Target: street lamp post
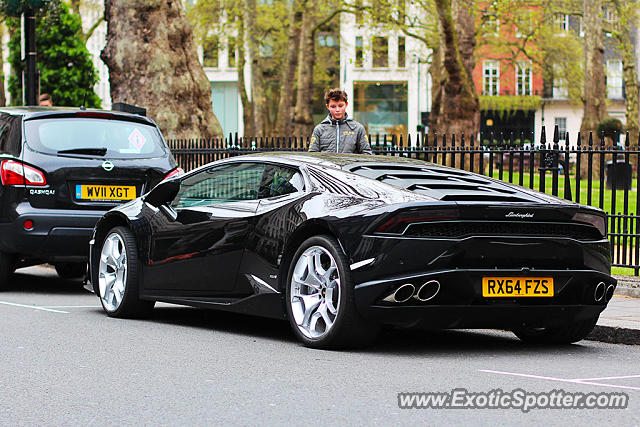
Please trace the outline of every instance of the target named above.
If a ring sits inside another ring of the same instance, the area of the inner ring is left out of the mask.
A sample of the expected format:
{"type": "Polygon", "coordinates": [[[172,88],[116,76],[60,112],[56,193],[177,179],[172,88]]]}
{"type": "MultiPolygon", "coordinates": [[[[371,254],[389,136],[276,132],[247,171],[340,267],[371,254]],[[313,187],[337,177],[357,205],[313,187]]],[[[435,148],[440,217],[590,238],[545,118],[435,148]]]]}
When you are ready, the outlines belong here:
{"type": "Polygon", "coordinates": [[[36,62],[36,19],[35,14],[36,10],[46,6],[50,2],[60,0],[0,0],[0,12],[6,16],[17,17],[22,17],[23,26],[21,29],[24,42],[22,47],[24,56],[25,66],[25,70],[23,73],[23,103],[26,105],[37,105],[38,92],[36,62]]]}
{"type": "Polygon", "coordinates": [[[36,26],[35,11],[31,8],[26,8],[24,12],[24,28],[23,28],[25,40],[25,68],[23,81],[24,83],[23,100],[25,105],[37,105],[37,82],[36,59],[36,33],[35,35],[36,26]]]}

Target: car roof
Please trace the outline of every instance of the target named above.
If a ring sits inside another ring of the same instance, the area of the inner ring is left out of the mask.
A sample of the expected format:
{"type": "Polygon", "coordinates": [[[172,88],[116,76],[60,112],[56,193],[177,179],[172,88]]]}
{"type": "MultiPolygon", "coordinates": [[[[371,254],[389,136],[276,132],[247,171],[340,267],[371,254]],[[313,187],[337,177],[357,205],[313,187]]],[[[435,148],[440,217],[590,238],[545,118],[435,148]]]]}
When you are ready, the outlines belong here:
{"type": "Polygon", "coordinates": [[[147,117],[135,114],[112,110],[96,109],[82,109],[78,107],[55,107],[33,106],[14,106],[12,107],[1,107],[0,112],[13,115],[21,115],[26,119],[52,117],[69,117],[79,113],[83,114],[100,113],[110,114],[116,118],[120,118],[126,120],[132,120],[144,123],[154,124],[153,120],[147,117]]]}
{"type": "Polygon", "coordinates": [[[261,160],[266,160],[279,161],[287,163],[303,163],[312,165],[325,166],[341,169],[348,165],[359,164],[369,164],[409,165],[407,164],[424,166],[425,162],[421,160],[402,157],[379,155],[370,155],[337,153],[315,152],[263,152],[234,158],[237,159],[250,157],[261,160]]]}

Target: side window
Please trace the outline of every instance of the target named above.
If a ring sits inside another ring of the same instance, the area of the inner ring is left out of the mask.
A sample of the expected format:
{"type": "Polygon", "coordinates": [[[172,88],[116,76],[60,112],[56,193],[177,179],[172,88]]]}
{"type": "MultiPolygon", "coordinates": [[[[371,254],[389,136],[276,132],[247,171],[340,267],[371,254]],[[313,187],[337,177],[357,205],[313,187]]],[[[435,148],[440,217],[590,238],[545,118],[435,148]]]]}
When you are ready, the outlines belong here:
{"type": "Polygon", "coordinates": [[[7,153],[16,156],[20,153],[21,145],[21,128],[22,120],[21,116],[16,116],[0,113],[0,153],[7,153]]]}
{"type": "Polygon", "coordinates": [[[280,196],[304,190],[304,181],[300,172],[293,168],[271,165],[267,165],[260,187],[259,194],[258,192],[259,198],[266,198],[280,196]]]}
{"type": "Polygon", "coordinates": [[[171,205],[176,209],[199,206],[207,206],[222,203],[238,201],[257,200],[258,193],[265,166],[257,163],[235,163],[212,168],[199,173],[182,181],[180,191],[171,205]]]}

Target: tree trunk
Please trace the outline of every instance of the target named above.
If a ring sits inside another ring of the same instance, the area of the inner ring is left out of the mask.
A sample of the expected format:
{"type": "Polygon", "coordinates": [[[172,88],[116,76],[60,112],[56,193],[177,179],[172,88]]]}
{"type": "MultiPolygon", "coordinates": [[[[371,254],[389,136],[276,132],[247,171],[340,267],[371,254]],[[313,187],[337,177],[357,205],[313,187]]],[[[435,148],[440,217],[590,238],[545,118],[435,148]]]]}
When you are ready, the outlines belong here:
{"type": "Polygon", "coordinates": [[[294,82],[300,42],[302,12],[297,7],[298,2],[293,2],[289,15],[289,21],[288,40],[285,64],[281,76],[281,82],[277,115],[277,123],[275,132],[277,136],[290,136],[292,128],[293,98],[292,93],[292,82],[294,82]]]}
{"type": "Polygon", "coordinates": [[[314,29],[315,23],[314,2],[307,2],[303,11],[302,24],[302,29],[300,39],[300,49],[298,57],[298,71],[296,101],[294,113],[294,126],[293,131],[294,135],[303,137],[310,136],[314,126],[312,114],[313,78],[313,69],[315,61],[315,33],[314,29]]]}
{"type": "Polygon", "coordinates": [[[105,19],[107,23],[107,43],[101,54],[101,58],[109,69],[111,97],[114,102],[124,102],[145,107],[149,116],[154,119],[167,138],[205,138],[222,135],[222,130],[212,108],[210,84],[198,59],[193,39],[193,32],[179,1],[165,0],[144,1],[140,0],[105,0],[105,19]]]}
{"type": "Polygon", "coordinates": [[[602,0],[584,0],[584,32],[585,58],[584,89],[583,100],[584,110],[581,128],[581,132],[586,135],[591,131],[596,131],[598,123],[607,116],[605,96],[606,90],[604,69],[603,64],[604,46],[602,38],[602,0]]]}
{"type": "Polygon", "coordinates": [[[432,59],[429,71],[431,78],[432,85],[431,88],[431,111],[429,117],[429,127],[431,132],[438,131],[437,127],[442,106],[441,107],[444,87],[444,78],[445,78],[442,67],[443,57],[442,59],[443,53],[440,45],[432,49],[432,59]]]}
{"type": "Polygon", "coordinates": [[[454,22],[452,13],[451,0],[435,0],[441,33],[441,41],[444,52],[444,88],[437,128],[443,130],[450,134],[459,134],[476,135],[479,128],[480,117],[479,102],[472,79],[472,75],[467,71],[468,55],[473,56],[475,41],[472,33],[475,27],[466,25],[471,11],[467,9],[472,5],[472,0],[461,0],[454,3],[456,7],[456,15],[460,22],[454,22]],[[464,35],[462,40],[458,41],[458,32],[464,35]],[[462,58],[467,58],[465,63],[462,58]]]}
{"type": "Polygon", "coordinates": [[[245,73],[245,67],[246,63],[245,56],[245,34],[246,36],[244,14],[241,13],[237,16],[236,21],[238,32],[237,44],[238,52],[237,64],[238,82],[238,88],[242,104],[243,112],[244,135],[252,137],[256,135],[255,124],[253,117],[253,104],[249,99],[246,88],[245,73]]]}
{"type": "Polygon", "coordinates": [[[251,63],[251,78],[252,98],[254,125],[256,136],[265,136],[267,123],[266,116],[266,98],[264,88],[264,80],[259,55],[259,49],[260,41],[257,33],[256,12],[257,7],[256,0],[245,0],[246,11],[245,13],[247,26],[249,55],[251,63]]]}

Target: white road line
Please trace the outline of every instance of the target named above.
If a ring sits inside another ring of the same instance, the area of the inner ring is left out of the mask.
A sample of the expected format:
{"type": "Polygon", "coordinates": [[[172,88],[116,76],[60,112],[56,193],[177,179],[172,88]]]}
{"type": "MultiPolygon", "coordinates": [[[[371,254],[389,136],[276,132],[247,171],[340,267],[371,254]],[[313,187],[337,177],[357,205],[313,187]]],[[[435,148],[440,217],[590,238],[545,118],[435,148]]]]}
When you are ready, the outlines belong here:
{"type": "Polygon", "coordinates": [[[53,306],[40,306],[38,307],[55,309],[60,308],[102,308],[101,306],[97,305],[55,305],[53,306]]]}
{"type": "Polygon", "coordinates": [[[640,375],[629,375],[627,376],[619,376],[605,377],[593,378],[589,378],[573,379],[576,381],[597,381],[601,380],[618,379],[639,378],[640,378],[640,375]]]}
{"type": "Polygon", "coordinates": [[[69,314],[69,312],[65,311],[58,310],[42,307],[37,306],[14,303],[4,301],[0,301],[0,304],[4,304],[5,305],[19,307],[28,308],[36,310],[40,310],[45,311],[58,313],[69,314]]]}
{"type": "Polygon", "coordinates": [[[582,380],[566,379],[551,377],[516,373],[500,371],[488,370],[478,370],[481,372],[503,375],[517,376],[521,377],[553,381],[569,383],[585,385],[591,385],[603,387],[627,389],[632,390],[636,390],[640,391],[640,387],[636,387],[592,382],[582,380]]]}

